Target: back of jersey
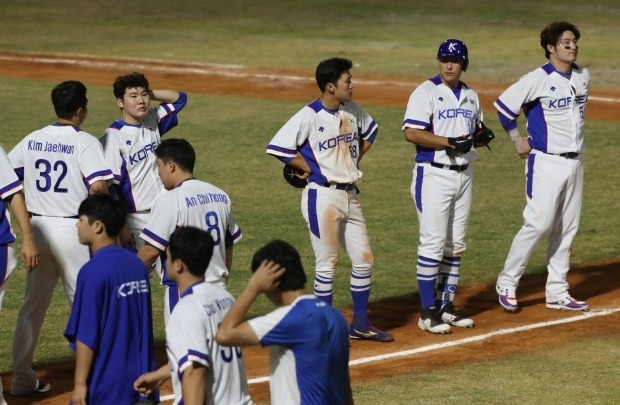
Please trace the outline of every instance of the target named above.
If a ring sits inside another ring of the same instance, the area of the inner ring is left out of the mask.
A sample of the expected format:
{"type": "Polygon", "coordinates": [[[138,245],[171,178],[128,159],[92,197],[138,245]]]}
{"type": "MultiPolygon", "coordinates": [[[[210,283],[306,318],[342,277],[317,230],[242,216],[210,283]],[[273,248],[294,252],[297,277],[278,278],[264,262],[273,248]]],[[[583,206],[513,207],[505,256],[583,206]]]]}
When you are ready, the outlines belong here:
{"type": "Polygon", "coordinates": [[[72,217],[77,215],[79,205],[88,195],[89,186],[98,181],[112,179],[112,173],[104,159],[101,145],[96,138],[74,126],[55,124],[43,128],[28,135],[8,154],[13,167],[23,181],[25,191],[27,208],[33,214],[56,217],[72,217]]]}

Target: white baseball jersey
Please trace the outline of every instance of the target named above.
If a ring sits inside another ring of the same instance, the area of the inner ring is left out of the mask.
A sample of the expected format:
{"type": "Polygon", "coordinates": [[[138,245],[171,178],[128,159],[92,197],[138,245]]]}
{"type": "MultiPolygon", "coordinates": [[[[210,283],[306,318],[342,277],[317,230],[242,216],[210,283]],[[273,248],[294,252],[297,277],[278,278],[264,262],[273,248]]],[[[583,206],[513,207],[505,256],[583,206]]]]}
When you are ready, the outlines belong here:
{"type": "MultiPolygon", "coordinates": [[[[478,96],[476,92],[461,81],[458,88],[454,90],[443,84],[440,75],[438,75],[427,80],[414,90],[409,99],[402,128],[411,128],[425,130],[439,136],[456,137],[473,133],[478,121],[483,121],[483,115],[478,96]]],[[[476,159],[477,155],[473,147],[467,154],[456,153],[450,150],[420,147],[416,145],[415,162],[433,162],[446,165],[464,165],[476,159]]]]}
{"type": "Polygon", "coordinates": [[[573,63],[572,73],[566,74],[557,72],[551,63],[546,63],[539,68],[527,74],[501,94],[494,104],[498,111],[509,120],[516,120],[522,108],[527,119],[527,130],[529,134],[529,143],[532,148],[547,153],[556,154],[573,152],[580,153],[585,150],[584,135],[584,111],[588,96],[590,75],[588,69],[573,63]]]}
{"type": "MultiPolygon", "coordinates": [[[[4,200],[23,189],[23,186],[15,173],[3,148],[0,145],[0,307],[1,309],[5,290],[16,265],[13,244],[15,241],[15,236],[11,227],[11,221],[9,208],[9,204],[4,200]]],[[[2,394],[0,391],[0,404],[2,401],[2,394]]]]}
{"type": "Polygon", "coordinates": [[[23,178],[27,209],[34,214],[55,217],[76,217],[80,203],[87,197],[90,185],[101,180],[109,180],[114,177],[104,158],[101,145],[96,138],[75,126],[69,125],[53,124],[31,133],[15,146],[8,155],[13,166],[19,177],[23,178]]]}
{"type": "Polygon", "coordinates": [[[154,205],[151,216],[140,237],[163,252],[169,243],[169,237],[178,226],[192,226],[207,231],[212,237],[215,244],[213,255],[206,273],[206,281],[219,284],[225,286],[228,275],[228,270],[226,266],[226,249],[239,241],[242,237],[242,232],[234,217],[231,200],[225,192],[214,185],[192,178],[183,182],[174,189],[166,192],[159,196],[154,205]]]}
{"type": "Polygon", "coordinates": [[[359,105],[352,101],[345,101],[341,103],[338,110],[326,109],[318,98],[295,114],[276,134],[269,144],[266,152],[281,159],[292,159],[297,155],[298,151],[308,164],[312,172],[308,180],[320,184],[331,182],[340,183],[354,183],[361,177],[361,173],[358,169],[358,164],[360,144],[360,137],[366,141],[373,142],[379,127],[376,123],[359,105]]]}
{"type": "Polygon", "coordinates": [[[156,159],[154,152],[161,141],[161,137],[178,124],[177,114],[185,105],[187,101],[187,94],[179,91],[180,97],[174,104],[162,104],[149,110],[141,125],[135,125],[129,124],[120,119],[113,122],[100,139],[103,146],[105,156],[114,174],[114,183],[118,188],[119,197],[126,202],[130,213],[147,211],[151,209],[156,198],[163,190],[163,186],[157,172],[156,159]]]}
{"type": "Polygon", "coordinates": [[[524,225],[515,236],[503,268],[498,277],[497,285],[502,288],[516,289],[525,270],[532,253],[542,237],[546,235],[549,245],[546,290],[546,302],[555,302],[568,296],[567,274],[570,267],[571,244],[577,232],[581,213],[584,173],[583,157],[582,153],[585,149],[584,135],[585,107],[588,98],[590,74],[586,68],[573,63],[571,74],[557,72],[551,63],[547,63],[527,74],[501,94],[494,104],[505,129],[510,129],[522,108],[527,120],[528,141],[532,149],[525,166],[525,191],[527,204],[523,212],[524,225]]]}
{"type": "MultiPolygon", "coordinates": [[[[15,236],[11,227],[10,213],[8,203],[4,200],[23,189],[22,183],[21,182],[15,173],[6,153],[0,145],[0,244],[7,244],[15,242],[15,236]]],[[[4,278],[0,276],[0,285],[2,285],[4,278]]],[[[2,270],[0,267],[0,273],[2,270]]]]}
{"type": "Polygon", "coordinates": [[[19,313],[13,341],[13,381],[10,392],[15,396],[31,392],[37,378],[32,368],[33,356],[44,318],[59,279],[62,280],[64,290],[69,301],[73,302],[79,269],[89,260],[89,248],[79,243],[75,225],[79,205],[88,195],[90,186],[96,182],[110,180],[114,177],[104,158],[101,144],[95,137],[72,125],[53,124],[31,133],[15,146],[8,156],[14,169],[23,180],[27,208],[32,213],[31,226],[40,257],[38,269],[27,274],[24,303],[19,313]]]}
{"type": "Polygon", "coordinates": [[[166,327],[166,345],[175,397],[174,405],[183,403],[181,379],[183,372],[195,362],[208,368],[206,390],[207,404],[223,404],[238,405],[253,404],[248,393],[242,348],[221,346],[214,340],[220,323],[234,302],[233,296],[221,287],[205,282],[193,285],[181,293],[181,297],[170,317],[166,327]]]}

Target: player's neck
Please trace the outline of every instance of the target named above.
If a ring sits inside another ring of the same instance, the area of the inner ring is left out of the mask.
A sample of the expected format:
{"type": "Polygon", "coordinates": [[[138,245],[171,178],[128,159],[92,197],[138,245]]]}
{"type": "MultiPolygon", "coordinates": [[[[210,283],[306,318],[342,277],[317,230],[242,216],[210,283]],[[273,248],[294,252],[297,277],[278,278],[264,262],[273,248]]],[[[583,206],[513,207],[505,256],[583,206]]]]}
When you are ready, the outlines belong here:
{"type": "Polygon", "coordinates": [[[282,304],[286,306],[291,304],[299,297],[303,295],[309,295],[308,291],[304,288],[302,289],[290,291],[285,291],[281,293],[282,300],[282,304]]]}
{"type": "Polygon", "coordinates": [[[79,127],[80,123],[79,117],[75,116],[71,119],[57,118],[57,123],[61,125],[69,125],[79,127]]]}
{"type": "Polygon", "coordinates": [[[177,284],[179,292],[183,293],[185,291],[190,287],[194,285],[205,281],[204,277],[200,278],[193,275],[187,270],[178,276],[177,280],[177,284]]]}
{"type": "Polygon", "coordinates": [[[549,61],[554,68],[557,72],[566,73],[570,73],[572,70],[572,65],[574,65],[570,62],[561,61],[553,56],[555,55],[551,55],[549,61]]]}
{"type": "Polygon", "coordinates": [[[332,110],[338,110],[341,102],[333,97],[328,93],[323,93],[321,97],[320,98],[321,102],[325,108],[332,110]]]}
{"type": "Polygon", "coordinates": [[[108,235],[99,235],[101,236],[95,238],[89,245],[90,250],[94,253],[103,248],[108,246],[115,245],[116,243],[116,239],[112,239],[108,237],[106,236],[108,235]]]}

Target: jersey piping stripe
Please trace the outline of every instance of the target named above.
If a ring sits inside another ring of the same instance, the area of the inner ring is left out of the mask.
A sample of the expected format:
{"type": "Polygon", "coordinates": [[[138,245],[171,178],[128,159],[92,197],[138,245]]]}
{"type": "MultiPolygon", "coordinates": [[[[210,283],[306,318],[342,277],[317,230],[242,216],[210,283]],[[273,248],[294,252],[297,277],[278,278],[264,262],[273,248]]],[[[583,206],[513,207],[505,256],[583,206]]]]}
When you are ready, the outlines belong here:
{"type": "Polygon", "coordinates": [[[308,191],[308,219],[311,232],[318,238],[320,238],[320,231],[318,222],[317,209],[317,190],[310,188],[308,191]]]}
{"type": "Polygon", "coordinates": [[[18,180],[14,182],[1,189],[0,190],[0,196],[3,200],[4,199],[13,194],[23,189],[23,186],[19,180],[18,180]]]}

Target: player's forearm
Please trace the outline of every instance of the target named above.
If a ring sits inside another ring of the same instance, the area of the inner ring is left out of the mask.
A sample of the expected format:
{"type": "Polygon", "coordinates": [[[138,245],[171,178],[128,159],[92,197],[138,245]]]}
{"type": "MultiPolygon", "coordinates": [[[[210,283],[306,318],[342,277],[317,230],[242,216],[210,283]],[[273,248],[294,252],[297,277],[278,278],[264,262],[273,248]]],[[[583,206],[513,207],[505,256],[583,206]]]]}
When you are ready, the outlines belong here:
{"type": "Polygon", "coordinates": [[[259,341],[251,328],[245,320],[246,314],[260,292],[248,285],[239,296],[233,305],[228,311],[218,329],[216,336],[216,341],[220,344],[228,346],[255,344],[259,341]]]}
{"type": "Polygon", "coordinates": [[[299,156],[294,157],[291,161],[287,162],[288,165],[293,167],[306,173],[311,173],[311,170],[309,166],[303,157],[299,156]]]}
{"type": "Polygon", "coordinates": [[[149,90],[150,96],[152,100],[170,104],[176,102],[180,95],[178,91],[172,90],[149,90]]]}
{"type": "Polygon", "coordinates": [[[362,140],[360,143],[360,151],[358,159],[358,163],[370,148],[372,145],[372,143],[367,141],[362,140]]]}
{"type": "Polygon", "coordinates": [[[91,195],[97,193],[103,193],[108,194],[109,190],[108,189],[108,181],[106,180],[99,180],[92,184],[89,189],[89,194],[91,195]]]}
{"type": "Polygon", "coordinates": [[[148,269],[150,269],[157,259],[161,253],[158,249],[149,243],[145,243],[139,250],[137,254],[140,259],[145,264],[148,269]]]}
{"type": "Polygon", "coordinates": [[[232,267],[233,259],[233,246],[226,248],[225,253],[226,257],[225,258],[226,263],[225,263],[228,270],[230,272],[232,267]]]}
{"type": "Polygon", "coordinates": [[[22,259],[25,263],[28,271],[32,271],[38,264],[39,257],[38,253],[30,225],[29,216],[25,202],[25,198],[23,193],[20,191],[10,196],[8,200],[10,209],[22,233],[22,259]]]}
{"type": "Polygon", "coordinates": [[[409,128],[404,128],[404,134],[405,140],[418,146],[429,148],[444,148],[449,147],[448,137],[435,135],[427,131],[417,129],[409,128]]]}
{"type": "Polygon", "coordinates": [[[203,366],[195,364],[187,368],[183,371],[182,386],[183,403],[187,405],[202,405],[208,402],[206,396],[206,368],[203,366]]]}
{"type": "Polygon", "coordinates": [[[86,384],[89,373],[93,362],[94,356],[94,351],[89,347],[80,341],[76,339],[76,363],[74,379],[75,385],[79,385],[86,384]]]}

